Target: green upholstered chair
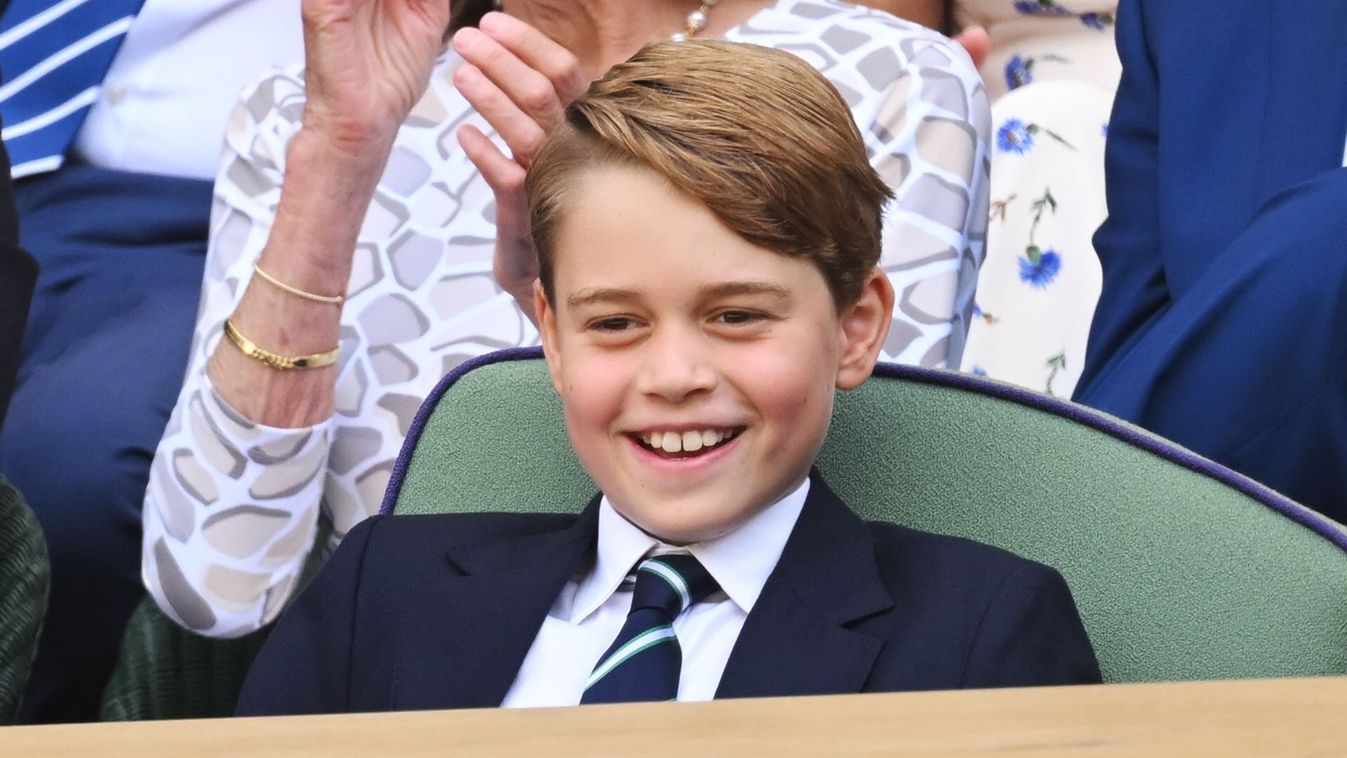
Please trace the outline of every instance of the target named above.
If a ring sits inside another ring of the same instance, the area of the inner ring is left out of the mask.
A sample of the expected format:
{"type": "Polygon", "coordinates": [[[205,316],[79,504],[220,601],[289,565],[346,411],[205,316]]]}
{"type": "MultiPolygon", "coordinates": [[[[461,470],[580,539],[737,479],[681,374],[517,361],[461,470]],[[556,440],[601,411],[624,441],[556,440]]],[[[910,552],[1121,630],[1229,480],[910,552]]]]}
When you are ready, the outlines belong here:
{"type": "Polygon", "coordinates": [[[49,563],[45,540],[35,516],[20,494],[0,475],[0,724],[13,723],[17,715],[19,704],[34,658],[47,604],[49,581],[49,563]]]}
{"type": "MultiPolygon", "coordinates": [[[[1319,516],[1210,462],[1103,414],[999,383],[950,372],[884,366],[862,389],[839,397],[833,428],[819,464],[832,487],[872,518],[979,539],[1056,566],[1069,580],[1109,681],[1347,673],[1347,533],[1319,516]]],[[[466,363],[443,380],[418,414],[393,473],[383,512],[411,513],[496,510],[531,511],[585,503],[595,489],[566,444],[559,407],[537,350],[508,350],[466,363]]],[[[180,718],[228,715],[239,685],[266,632],[233,641],[208,640],[179,629],[146,601],[136,613],[123,643],[121,661],[104,697],[104,719],[180,718]]]]}
{"type": "MultiPolygon", "coordinates": [[[[861,389],[839,395],[832,428],[818,465],[831,486],[866,517],[977,539],[1057,567],[1069,581],[1108,682],[1347,674],[1347,530],[1214,463],[1107,415],[1001,383],[950,372],[883,365],[861,389]]],[[[537,350],[510,350],[472,361],[448,375],[420,410],[396,466],[382,509],[394,513],[497,510],[530,511],[583,506],[596,490],[566,444],[560,409],[537,350]]]]}

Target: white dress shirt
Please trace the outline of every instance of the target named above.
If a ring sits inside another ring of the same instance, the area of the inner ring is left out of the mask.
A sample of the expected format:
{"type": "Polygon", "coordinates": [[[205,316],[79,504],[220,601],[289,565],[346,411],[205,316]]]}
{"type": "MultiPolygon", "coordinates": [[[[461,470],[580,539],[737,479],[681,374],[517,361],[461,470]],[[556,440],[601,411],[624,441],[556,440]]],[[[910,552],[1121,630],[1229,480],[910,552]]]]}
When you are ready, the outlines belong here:
{"type": "Polygon", "coordinates": [[[295,65],[303,61],[303,40],[298,0],[146,0],[104,79],[104,86],[75,140],[74,152],[90,163],[111,169],[213,180],[218,169],[227,120],[243,89],[273,68],[295,65]]]}
{"type": "Polygon", "coordinates": [[[651,553],[690,552],[716,580],[722,589],[684,612],[672,623],[683,654],[677,700],[684,701],[712,700],[738,635],[776,564],[804,505],[810,485],[807,478],[798,488],[723,537],[683,548],[666,545],[638,529],[615,511],[605,495],[600,504],[596,561],[590,571],[568,582],[549,611],[502,705],[507,708],[578,705],[589,675],[623,626],[632,601],[632,585],[623,581],[640,559],[651,553]]]}

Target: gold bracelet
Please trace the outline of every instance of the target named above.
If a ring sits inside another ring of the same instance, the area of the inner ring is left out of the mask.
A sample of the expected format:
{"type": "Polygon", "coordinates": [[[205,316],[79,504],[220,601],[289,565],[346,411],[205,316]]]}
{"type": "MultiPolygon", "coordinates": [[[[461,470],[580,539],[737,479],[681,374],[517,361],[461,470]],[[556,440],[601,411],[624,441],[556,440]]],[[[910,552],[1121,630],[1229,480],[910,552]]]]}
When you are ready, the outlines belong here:
{"type": "Polygon", "coordinates": [[[260,268],[259,264],[255,263],[253,267],[254,272],[264,280],[283,291],[308,300],[327,304],[342,305],[345,299],[343,295],[328,296],[309,292],[285,283],[277,279],[260,268]]]}
{"type": "Polygon", "coordinates": [[[231,319],[225,319],[223,332],[239,349],[244,355],[264,363],[273,368],[280,370],[305,369],[314,369],[333,365],[338,357],[340,347],[320,353],[298,356],[286,356],[264,350],[242,335],[234,325],[231,319]]]}

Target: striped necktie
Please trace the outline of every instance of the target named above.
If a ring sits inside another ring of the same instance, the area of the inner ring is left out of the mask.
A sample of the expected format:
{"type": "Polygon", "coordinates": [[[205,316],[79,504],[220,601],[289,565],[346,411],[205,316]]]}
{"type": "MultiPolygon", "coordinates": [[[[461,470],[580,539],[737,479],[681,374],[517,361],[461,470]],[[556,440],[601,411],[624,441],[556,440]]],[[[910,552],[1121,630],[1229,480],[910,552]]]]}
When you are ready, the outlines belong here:
{"type": "Polygon", "coordinates": [[[645,559],[638,565],[632,605],[625,623],[612,644],[600,659],[590,676],[581,700],[581,704],[673,700],[677,697],[682,658],[682,652],[672,626],[674,619],[693,604],[701,601],[718,589],[717,583],[692,555],[670,554],[645,559]]]}
{"type": "Polygon", "coordinates": [[[88,111],[98,97],[104,76],[144,0],[12,0],[0,21],[0,111],[4,124],[2,136],[12,162],[12,174],[14,178],[55,170],[63,163],[64,157],[88,111]]]}

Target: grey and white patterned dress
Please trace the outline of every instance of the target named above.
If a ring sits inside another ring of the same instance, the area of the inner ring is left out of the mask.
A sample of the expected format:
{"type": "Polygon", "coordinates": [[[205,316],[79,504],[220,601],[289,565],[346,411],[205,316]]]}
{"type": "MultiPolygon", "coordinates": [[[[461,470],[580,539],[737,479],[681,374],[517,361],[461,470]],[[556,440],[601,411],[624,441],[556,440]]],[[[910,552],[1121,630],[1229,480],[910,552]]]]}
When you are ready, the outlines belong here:
{"type": "MultiPolygon", "coordinates": [[[[457,145],[454,132],[464,122],[492,132],[450,84],[458,59],[449,53],[438,64],[428,92],[403,125],[361,231],[344,311],[334,416],[313,428],[274,429],[250,422],[217,398],[205,369],[226,317],[234,310],[271,229],[282,180],[286,145],[298,128],[305,98],[301,72],[272,74],[248,92],[230,121],[216,195],[201,305],[186,381],[153,463],[144,509],[144,581],[161,608],[188,628],[210,636],[235,636],[258,628],[276,617],[291,596],[322,516],[333,523],[329,552],[351,527],[377,510],[399,447],[420,401],[444,373],[467,358],[500,348],[537,343],[537,332],[491,277],[494,231],[491,191],[457,145]]],[[[877,170],[898,196],[886,213],[882,262],[898,292],[898,307],[885,353],[900,362],[957,367],[983,245],[986,218],[988,105],[978,76],[959,47],[936,33],[881,13],[830,0],[781,0],[730,32],[726,38],[788,50],[811,62],[831,79],[851,106],[877,170]]]]}

